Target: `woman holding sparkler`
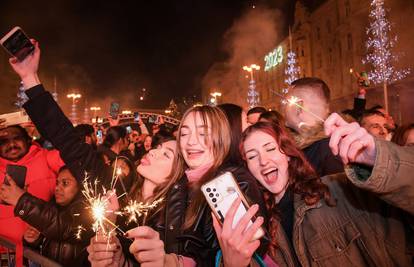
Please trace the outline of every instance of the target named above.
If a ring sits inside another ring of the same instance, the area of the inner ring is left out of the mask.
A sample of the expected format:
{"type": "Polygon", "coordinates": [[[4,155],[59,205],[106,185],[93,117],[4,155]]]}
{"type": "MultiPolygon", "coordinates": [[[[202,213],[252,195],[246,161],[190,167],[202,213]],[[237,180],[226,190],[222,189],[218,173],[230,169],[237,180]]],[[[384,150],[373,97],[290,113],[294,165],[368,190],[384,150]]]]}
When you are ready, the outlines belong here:
{"type": "Polygon", "coordinates": [[[92,223],[90,216],[87,216],[88,211],[85,209],[78,182],[66,167],[62,167],[59,172],[56,183],[55,196],[50,202],[46,202],[26,192],[15,184],[14,180],[9,178],[8,179],[10,185],[2,184],[0,192],[0,199],[15,207],[14,208],[14,214],[26,222],[31,226],[24,235],[24,239],[29,246],[36,249],[40,249],[41,254],[56,261],[65,266],[82,266],[87,257],[86,248],[88,244],[87,240],[94,234],[86,227],[92,223]]]}
{"type": "MultiPolygon", "coordinates": [[[[356,123],[348,124],[336,114],[332,114],[325,122],[325,130],[330,139],[330,146],[334,154],[340,156],[346,166],[346,174],[337,174],[319,178],[289,136],[284,128],[264,122],[260,122],[248,128],[243,134],[241,151],[245,158],[249,169],[263,187],[270,220],[269,230],[272,242],[268,252],[276,263],[285,266],[412,266],[412,256],[407,248],[412,247],[412,224],[414,186],[410,178],[413,170],[414,149],[404,149],[387,142],[375,139],[356,123]]],[[[233,266],[234,258],[245,258],[245,265],[252,256],[252,251],[244,250],[253,234],[246,229],[247,223],[239,223],[233,231],[231,227],[235,210],[235,203],[221,228],[216,220],[214,225],[223,251],[224,266],[233,266]]]]}

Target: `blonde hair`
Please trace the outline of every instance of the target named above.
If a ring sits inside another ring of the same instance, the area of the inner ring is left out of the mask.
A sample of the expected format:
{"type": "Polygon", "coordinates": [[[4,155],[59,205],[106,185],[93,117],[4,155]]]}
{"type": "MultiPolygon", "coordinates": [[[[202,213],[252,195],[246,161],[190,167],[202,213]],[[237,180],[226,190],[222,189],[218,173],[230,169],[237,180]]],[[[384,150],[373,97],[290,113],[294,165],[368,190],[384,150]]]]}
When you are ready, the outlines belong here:
{"type": "Polygon", "coordinates": [[[194,121],[197,115],[199,115],[204,125],[209,126],[210,127],[204,127],[204,133],[206,137],[206,145],[211,147],[214,160],[212,166],[197,182],[191,183],[187,186],[192,193],[192,200],[188,208],[187,207],[184,229],[190,228],[196,220],[200,207],[205,201],[200,189],[201,185],[213,179],[218,169],[222,164],[230,150],[231,138],[230,127],[226,116],[222,110],[217,107],[214,107],[205,105],[203,106],[198,106],[191,108],[184,114],[179,127],[177,141],[179,161],[185,162],[184,161],[181,149],[181,132],[184,120],[186,119],[189,114],[194,113],[194,121]]]}

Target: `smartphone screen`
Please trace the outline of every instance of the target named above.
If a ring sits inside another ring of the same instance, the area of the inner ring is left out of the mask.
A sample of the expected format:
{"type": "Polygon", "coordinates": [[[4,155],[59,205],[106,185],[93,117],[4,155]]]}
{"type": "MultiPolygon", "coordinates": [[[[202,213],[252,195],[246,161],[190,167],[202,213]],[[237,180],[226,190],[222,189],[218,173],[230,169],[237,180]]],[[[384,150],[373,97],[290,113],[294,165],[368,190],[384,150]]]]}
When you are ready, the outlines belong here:
{"type": "Polygon", "coordinates": [[[98,129],[96,134],[97,136],[97,142],[98,144],[102,144],[103,140],[103,134],[102,130],[98,129]]]}
{"type": "Polygon", "coordinates": [[[34,51],[34,47],[30,40],[26,35],[20,28],[16,27],[11,31],[15,31],[7,38],[8,39],[2,40],[2,44],[7,51],[12,55],[14,56],[20,61],[24,60],[28,55],[34,51]]]}
{"type": "Polygon", "coordinates": [[[120,104],[117,102],[112,102],[110,106],[110,110],[109,112],[112,119],[116,119],[119,113],[120,108],[120,104]]]}
{"type": "Polygon", "coordinates": [[[10,164],[6,166],[6,173],[15,181],[16,185],[23,189],[25,185],[25,182],[27,169],[25,166],[17,165],[10,165],[10,164]]]}
{"type": "Polygon", "coordinates": [[[139,121],[140,117],[139,113],[138,112],[134,112],[134,121],[137,122],[139,121]]]}
{"type": "Polygon", "coordinates": [[[132,133],[132,129],[131,126],[126,126],[126,129],[128,134],[132,133]]]}

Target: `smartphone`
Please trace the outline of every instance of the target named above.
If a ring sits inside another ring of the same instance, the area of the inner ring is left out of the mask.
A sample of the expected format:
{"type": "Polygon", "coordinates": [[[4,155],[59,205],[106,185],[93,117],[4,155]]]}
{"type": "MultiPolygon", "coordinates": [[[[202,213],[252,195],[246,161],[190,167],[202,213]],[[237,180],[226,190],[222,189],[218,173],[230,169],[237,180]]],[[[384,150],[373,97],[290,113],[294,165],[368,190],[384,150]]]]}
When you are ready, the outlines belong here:
{"type": "MultiPolygon", "coordinates": [[[[217,177],[201,186],[201,189],[209,205],[217,219],[222,223],[223,223],[227,213],[234,201],[239,197],[242,201],[235,214],[233,222],[232,227],[235,228],[240,220],[247,211],[249,206],[236,181],[231,172],[225,172],[225,173],[217,177]]],[[[259,239],[264,236],[265,231],[261,228],[254,234],[253,240],[259,239]]],[[[249,221],[248,227],[252,226],[252,221],[249,221]]]]}
{"type": "Polygon", "coordinates": [[[119,112],[120,108],[120,104],[117,102],[112,102],[110,106],[110,108],[109,112],[112,119],[117,119],[119,112]]]}
{"type": "Polygon", "coordinates": [[[134,112],[134,122],[138,122],[140,120],[140,116],[139,112],[134,112]]]}
{"type": "Polygon", "coordinates": [[[101,129],[98,129],[96,133],[97,139],[97,144],[102,144],[103,142],[103,133],[101,129]]]}
{"type": "Polygon", "coordinates": [[[148,123],[155,123],[156,121],[156,115],[150,115],[148,118],[148,123]]]}
{"type": "Polygon", "coordinates": [[[127,125],[129,126],[126,126],[126,130],[128,134],[132,133],[132,130],[131,126],[127,125]]]}
{"type": "Polygon", "coordinates": [[[28,37],[23,31],[21,28],[16,26],[9,32],[0,40],[1,45],[5,48],[8,53],[15,57],[20,61],[23,61],[27,56],[33,52],[35,48],[28,37]]]}
{"type": "Polygon", "coordinates": [[[19,111],[17,112],[9,113],[0,115],[0,118],[5,120],[5,125],[7,128],[7,126],[20,124],[30,122],[30,121],[29,117],[25,111],[19,111]]]}
{"type": "MultiPolygon", "coordinates": [[[[23,189],[25,185],[26,175],[27,169],[25,166],[19,165],[14,165],[8,164],[6,167],[6,173],[15,181],[16,185],[23,189]]],[[[8,180],[5,180],[5,184],[10,184],[6,181],[8,180]]]]}

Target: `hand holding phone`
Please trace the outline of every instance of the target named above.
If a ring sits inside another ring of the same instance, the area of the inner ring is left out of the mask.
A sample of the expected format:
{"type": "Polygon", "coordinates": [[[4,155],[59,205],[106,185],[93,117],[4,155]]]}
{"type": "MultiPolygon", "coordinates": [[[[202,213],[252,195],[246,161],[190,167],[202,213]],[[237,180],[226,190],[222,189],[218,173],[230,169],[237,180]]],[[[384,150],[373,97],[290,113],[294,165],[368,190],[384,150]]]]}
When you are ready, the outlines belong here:
{"type": "Polygon", "coordinates": [[[24,192],[24,190],[18,186],[14,180],[7,174],[6,175],[3,183],[1,186],[0,195],[0,199],[2,202],[2,204],[7,204],[15,206],[17,203],[19,199],[24,192]]]}
{"type": "MultiPolygon", "coordinates": [[[[241,200],[233,216],[232,225],[233,228],[236,228],[239,222],[242,218],[247,212],[249,206],[246,200],[233,176],[230,172],[226,172],[203,185],[202,184],[201,189],[209,205],[218,221],[223,224],[232,205],[239,197],[241,200]]],[[[260,239],[264,235],[264,231],[261,227],[254,233],[253,240],[260,239]]],[[[249,219],[247,227],[252,227],[250,226],[254,223],[249,219]]]]}
{"type": "Polygon", "coordinates": [[[109,112],[112,119],[114,119],[114,120],[118,118],[120,108],[120,104],[117,102],[111,102],[110,108],[109,112]]]}
{"type": "Polygon", "coordinates": [[[28,37],[23,31],[20,27],[16,26],[9,32],[0,40],[1,45],[5,48],[8,53],[14,57],[15,57],[21,62],[36,49],[28,37]]]}

